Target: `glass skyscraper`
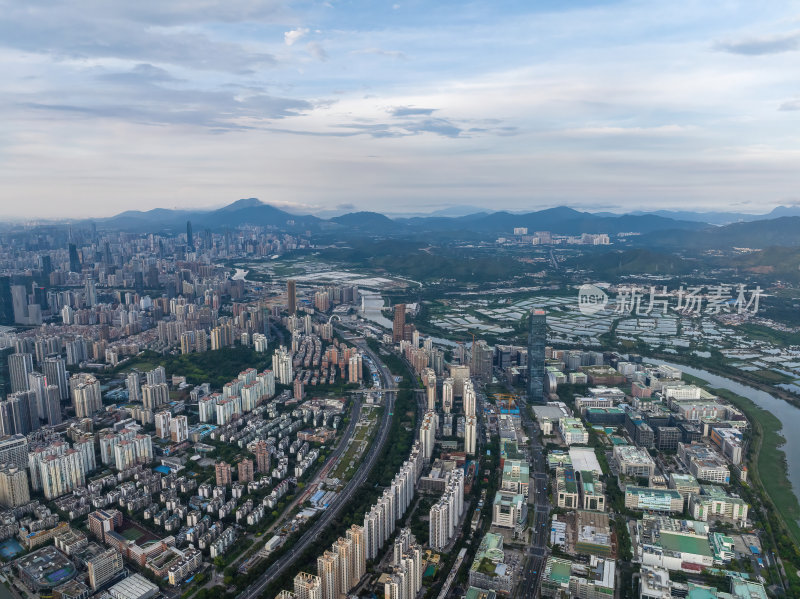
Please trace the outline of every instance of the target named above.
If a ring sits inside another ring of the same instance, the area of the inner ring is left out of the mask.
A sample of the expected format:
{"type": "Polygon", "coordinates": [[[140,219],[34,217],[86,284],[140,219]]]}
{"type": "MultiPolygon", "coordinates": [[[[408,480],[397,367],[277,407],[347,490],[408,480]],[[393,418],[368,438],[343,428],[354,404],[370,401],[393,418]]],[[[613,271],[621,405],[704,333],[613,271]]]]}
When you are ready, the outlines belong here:
{"type": "Polygon", "coordinates": [[[546,329],[546,314],[544,310],[535,309],[530,311],[529,318],[528,353],[528,402],[533,403],[545,404],[544,393],[545,359],[546,329]]]}

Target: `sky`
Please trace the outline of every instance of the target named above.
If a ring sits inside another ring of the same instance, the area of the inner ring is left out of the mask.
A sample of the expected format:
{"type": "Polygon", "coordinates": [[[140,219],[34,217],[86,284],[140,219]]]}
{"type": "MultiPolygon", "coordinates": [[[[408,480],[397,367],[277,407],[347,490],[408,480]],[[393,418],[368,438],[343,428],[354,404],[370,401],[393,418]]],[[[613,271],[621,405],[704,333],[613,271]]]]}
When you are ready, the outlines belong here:
{"type": "Polygon", "coordinates": [[[218,207],[247,196],[302,212],[372,210],[390,213],[423,212],[463,205],[492,209],[531,210],[565,204],[578,209],[619,211],[660,209],[765,212],[776,205],[800,204],[800,2],[784,1],[605,2],[601,1],[368,1],[284,2],[280,0],[137,0],[131,3],[102,0],[0,0],[0,217],[33,219],[111,215],[129,209],[218,207]]]}

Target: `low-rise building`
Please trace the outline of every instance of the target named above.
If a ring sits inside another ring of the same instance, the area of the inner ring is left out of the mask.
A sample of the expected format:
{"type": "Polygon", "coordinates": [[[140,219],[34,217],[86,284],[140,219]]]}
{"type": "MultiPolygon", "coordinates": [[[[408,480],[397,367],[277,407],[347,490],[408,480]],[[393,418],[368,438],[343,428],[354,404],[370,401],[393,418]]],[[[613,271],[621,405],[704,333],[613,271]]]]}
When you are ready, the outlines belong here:
{"type": "Polygon", "coordinates": [[[631,485],[627,485],[625,489],[625,506],[630,509],[637,510],[670,513],[677,513],[683,511],[684,500],[680,493],[673,489],[657,489],[645,487],[639,487],[631,485]]]}
{"type": "Polygon", "coordinates": [[[721,487],[713,485],[703,485],[698,493],[693,493],[689,499],[689,510],[693,518],[703,521],[712,521],[718,519],[731,521],[740,526],[746,525],[749,506],[744,500],[737,496],[730,495],[721,487]]]}

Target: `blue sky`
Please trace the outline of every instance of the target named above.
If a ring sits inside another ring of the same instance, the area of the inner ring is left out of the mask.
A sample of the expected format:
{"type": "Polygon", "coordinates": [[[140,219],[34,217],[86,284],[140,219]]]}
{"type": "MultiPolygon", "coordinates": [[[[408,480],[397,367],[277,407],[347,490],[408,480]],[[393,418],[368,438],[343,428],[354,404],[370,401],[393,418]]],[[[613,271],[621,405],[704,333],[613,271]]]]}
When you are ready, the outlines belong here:
{"type": "Polygon", "coordinates": [[[562,205],[594,210],[711,209],[762,212],[776,205],[800,203],[800,5],[796,2],[351,2],[211,1],[0,0],[0,86],[0,215],[27,218],[108,215],[130,208],[219,206],[246,196],[304,211],[366,209],[393,212],[420,212],[461,205],[520,210],[562,205]]]}

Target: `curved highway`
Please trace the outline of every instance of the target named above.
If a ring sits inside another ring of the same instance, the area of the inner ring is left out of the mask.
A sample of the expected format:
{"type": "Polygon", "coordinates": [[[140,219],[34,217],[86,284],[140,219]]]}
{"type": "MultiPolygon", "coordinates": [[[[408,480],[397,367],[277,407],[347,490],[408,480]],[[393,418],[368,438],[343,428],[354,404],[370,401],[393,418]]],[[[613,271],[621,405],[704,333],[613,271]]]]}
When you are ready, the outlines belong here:
{"type": "MultiPolygon", "coordinates": [[[[338,494],[331,504],[304,534],[291,550],[282,556],[266,569],[259,578],[239,595],[237,599],[253,599],[260,596],[266,587],[292,565],[295,560],[317,541],[317,537],[349,502],[355,491],[361,487],[374,466],[388,438],[396,396],[394,392],[385,392],[384,408],[378,434],[358,470],[342,491],[338,494]]],[[[391,373],[364,341],[353,341],[361,350],[369,356],[380,372],[386,389],[393,387],[393,377],[391,373]]]]}

